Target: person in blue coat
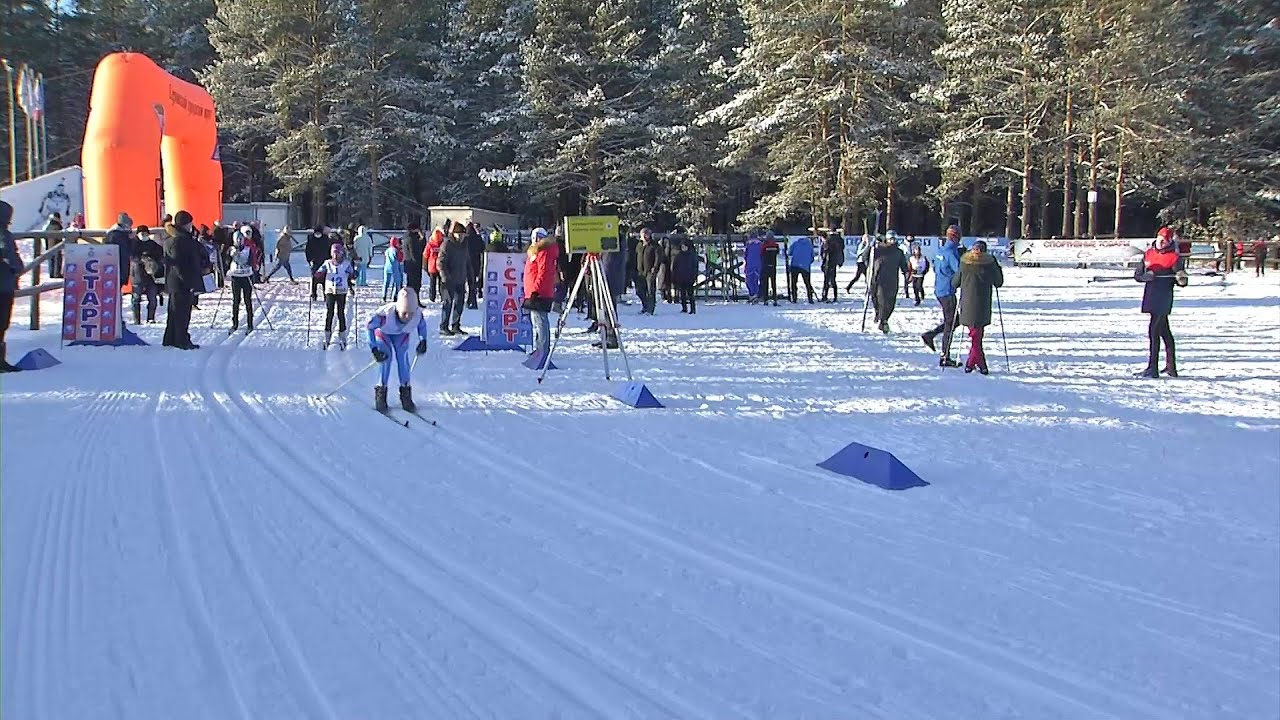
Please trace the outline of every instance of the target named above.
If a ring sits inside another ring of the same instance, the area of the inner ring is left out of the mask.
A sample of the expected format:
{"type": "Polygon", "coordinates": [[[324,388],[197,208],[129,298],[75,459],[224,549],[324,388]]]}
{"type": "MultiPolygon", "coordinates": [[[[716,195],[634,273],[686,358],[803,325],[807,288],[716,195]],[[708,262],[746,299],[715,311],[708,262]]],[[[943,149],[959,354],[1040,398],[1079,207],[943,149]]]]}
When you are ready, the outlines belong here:
{"type": "Polygon", "coordinates": [[[419,306],[416,291],[409,288],[403,288],[397,294],[396,301],[379,307],[371,316],[367,326],[370,347],[374,360],[381,364],[381,384],[375,387],[375,409],[381,412],[388,412],[387,389],[391,364],[391,355],[395,356],[400,384],[399,394],[401,405],[407,412],[415,412],[416,408],[411,395],[411,370],[409,356],[409,343],[411,334],[415,328],[419,337],[416,353],[422,356],[427,350],[427,324],[419,306]]]}
{"type": "Polygon", "coordinates": [[[942,335],[942,347],[939,360],[939,367],[956,367],[960,366],[950,356],[952,340],[958,317],[956,311],[957,305],[956,292],[952,284],[952,278],[960,271],[960,254],[959,249],[960,231],[957,226],[953,225],[946,230],[946,237],[934,258],[933,267],[935,283],[935,296],[943,312],[943,321],[938,326],[922,335],[922,340],[931,351],[937,351],[935,340],[938,335],[942,335]]]}
{"type": "Polygon", "coordinates": [[[788,259],[788,269],[790,297],[791,304],[797,303],[799,290],[798,281],[802,278],[806,286],[809,304],[815,304],[815,295],[811,281],[811,267],[815,258],[815,253],[811,238],[804,236],[793,241],[789,246],[788,259]]]}

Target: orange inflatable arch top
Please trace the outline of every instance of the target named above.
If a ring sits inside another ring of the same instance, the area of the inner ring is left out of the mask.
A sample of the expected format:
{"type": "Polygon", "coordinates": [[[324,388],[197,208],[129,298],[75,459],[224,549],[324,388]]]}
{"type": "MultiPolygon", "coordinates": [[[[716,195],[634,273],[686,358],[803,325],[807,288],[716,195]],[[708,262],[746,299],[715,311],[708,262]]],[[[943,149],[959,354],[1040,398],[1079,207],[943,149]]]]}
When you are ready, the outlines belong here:
{"type": "Polygon", "coordinates": [[[161,169],[163,159],[163,205],[171,215],[182,209],[192,214],[196,224],[213,224],[221,215],[222,170],[218,154],[217,135],[213,99],[204,89],[168,74],[145,55],[137,53],[113,53],[101,60],[95,72],[82,155],[84,178],[86,223],[91,229],[112,227],[120,212],[127,212],[136,225],[157,226],[162,216],[161,169]]]}

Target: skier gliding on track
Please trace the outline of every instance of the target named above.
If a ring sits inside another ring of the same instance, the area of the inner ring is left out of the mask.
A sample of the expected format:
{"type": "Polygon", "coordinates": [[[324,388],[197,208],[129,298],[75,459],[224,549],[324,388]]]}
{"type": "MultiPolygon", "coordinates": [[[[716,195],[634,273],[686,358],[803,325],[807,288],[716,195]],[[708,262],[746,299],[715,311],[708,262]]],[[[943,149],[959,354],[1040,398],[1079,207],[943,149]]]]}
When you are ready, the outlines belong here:
{"type": "Polygon", "coordinates": [[[387,388],[391,365],[391,354],[395,355],[400,383],[399,395],[402,408],[412,413],[417,410],[411,396],[409,345],[411,332],[415,326],[420,340],[416,348],[418,356],[427,352],[427,325],[418,303],[415,290],[404,288],[397,295],[396,301],[380,307],[372,315],[367,326],[371,351],[375,360],[381,364],[381,384],[375,387],[375,409],[384,413],[388,411],[387,388]]]}

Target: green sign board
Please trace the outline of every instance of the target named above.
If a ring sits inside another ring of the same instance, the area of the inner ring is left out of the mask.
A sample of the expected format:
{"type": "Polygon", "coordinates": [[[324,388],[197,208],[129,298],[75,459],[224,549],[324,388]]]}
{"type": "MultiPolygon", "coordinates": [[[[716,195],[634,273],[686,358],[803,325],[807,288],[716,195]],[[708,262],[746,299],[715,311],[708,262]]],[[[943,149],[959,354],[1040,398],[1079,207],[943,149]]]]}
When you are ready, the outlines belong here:
{"type": "Polygon", "coordinates": [[[579,216],[564,218],[565,240],[570,254],[612,252],[620,250],[619,233],[619,219],[615,216],[579,216]]]}

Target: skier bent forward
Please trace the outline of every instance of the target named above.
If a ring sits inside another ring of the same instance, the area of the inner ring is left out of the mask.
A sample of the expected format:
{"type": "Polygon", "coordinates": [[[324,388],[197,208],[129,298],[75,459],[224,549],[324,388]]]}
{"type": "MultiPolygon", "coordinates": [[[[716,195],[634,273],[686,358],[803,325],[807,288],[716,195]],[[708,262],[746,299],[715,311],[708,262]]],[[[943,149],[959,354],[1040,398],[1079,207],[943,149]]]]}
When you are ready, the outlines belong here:
{"type": "Polygon", "coordinates": [[[410,336],[415,326],[420,340],[416,348],[417,355],[425,354],[427,347],[427,325],[417,301],[416,292],[404,287],[397,295],[396,300],[377,309],[372,315],[367,326],[371,351],[375,360],[381,364],[381,384],[375,387],[375,409],[381,412],[388,412],[387,387],[391,365],[391,354],[395,356],[400,384],[399,394],[401,405],[407,412],[416,412],[416,407],[411,397],[409,347],[410,336]]]}

